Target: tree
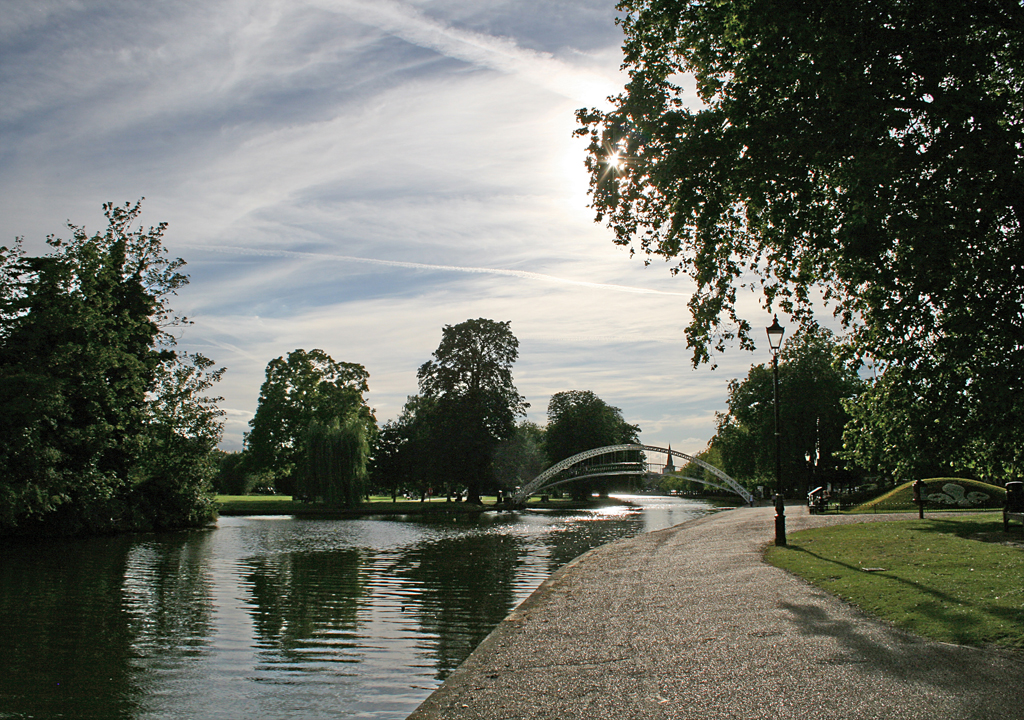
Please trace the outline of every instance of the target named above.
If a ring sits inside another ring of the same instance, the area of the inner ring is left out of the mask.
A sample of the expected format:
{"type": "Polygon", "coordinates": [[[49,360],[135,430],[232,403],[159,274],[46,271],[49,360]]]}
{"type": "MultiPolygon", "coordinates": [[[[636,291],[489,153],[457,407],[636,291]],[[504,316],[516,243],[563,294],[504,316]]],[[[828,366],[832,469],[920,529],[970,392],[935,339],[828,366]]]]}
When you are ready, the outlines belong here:
{"type": "Polygon", "coordinates": [[[498,445],[495,449],[492,461],[495,480],[502,490],[511,491],[526,484],[540,474],[546,464],[546,456],[544,450],[544,429],[532,422],[522,421],[517,426],[512,436],[498,445]]]}
{"type": "Polygon", "coordinates": [[[180,475],[170,472],[167,463],[198,467],[220,435],[217,409],[195,394],[220,378],[204,357],[198,370],[205,378],[197,384],[185,382],[179,371],[187,358],[173,352],[174,339],[164,328],[188,321],[173,316],[168,299],[189,280],[180,271],[185,261],[167,259],[161,240],[166,226],[131,229],[141,211],[141,204],[103,205],[108,224],[105,233],[90,236],[84,228],[70,224],[71,240],[47,237],[52,253],[43,257],[26,257],[20,242],[0,252],[0,531],[98,532],[200,524],[213,515],[203,472],[180,475]],[[160,450],[170,437],[202,439],[167,453],[160,450]],[[176,498],[174,505],[159,508],[153,497],[157,489],[176,498]],[[172,418],[203,406],[187,429],[172,418]],[[163,482],[153,479],[164,472],[163,482]]]}
{"type": "MultiPolygon", "coordinates": [[[[550,399],[547,412],[548,422],[545,434],[545,448],[549,459],[553,464],[584,451],[600,447],[623,444],[638,443],[640,428],[625,422],[620,409],[609,405],[591,391],[565,391],[554,394],[550,399]]],[[[573,496],[578,499],[588,497],[598,483],[580,481],[571,484],[573,496]]],[[[604,492],[607,484],[603,482],[600,487],[604,492]]]]}
{"type": "Polygon", "coordinates": [[[421,366],[417,373],[421,397],[430,404],[429,428],[432,454],[444,460],[444,479],[438,473],[434,476],[440,480],[449,480],[468,488],[468,501],[480,503],[480,488],[492,479],[491,460],[495,446],[514,432],[516,417],[524,415],[528,404],[515,388],[511,368],[518,356],[518,341],[510,330],[510,322],[498,322],[482,318],[444,326],[441,341],[431,360],[421,366]]]}
{"type": "Polygon", "coordinates": [[[279,357],[268,363],[265,380],[261,387],[256,413],[249,424],[251,429],[245,439],[245,450],[250,471],[271,473],[278,491],[293,492],[297,476],[306,458],[306,434],[313,420],[329,426],[336,418],[343,419],[355,412],[367,428],[368,437],[373,437],[377,423],[363,395],[368,389],[369,374],[362,365],[336,361],[322,350],[295,349],[286,357],[279,357]]]}
{"type": "Polygon", "coordinates": [[[377,488],[386,488],[396,501],[400,489],[419,490],[423,498],[432,478],[442,478],[445,463],[444,459],[436,457],[430,449],[431,410],[434,403],[417,395],[408,397],[399,417],[384,424],[376,436],[371,464],[371,475],[377,488]]]}
{"type": "MultiPolygon", "coordinates": [[[[852,418],[845,429],[843,458],[876,474],[901,482],[920,478],[945,476],[974,477],[995,484],[1009,478],[1018,478],[1023,469],[1020,455],[1014,453],[1019,440],[1012,435],[1022,426],[988,427],[993,424],[1024,416],[1024,397],[1009,390],[984,402],[977,398],[963,397],[951,401],[943,397],[949,386],[939,378],[934,382],[922,382],[915,372],[899,366],[892,366],[870,382],[865,391],[847,401],[846,408],[852,418]]],[[[975,394],[975,383],[965,377],[961,396],[975,394]]]]}
{"type": "MultiPolygon", "coordinates": [[[[830,332],[821,328],[799,332],[782,347],[779,359],[780,442],[784,493],[807,494],[811,484],[845,484],[851,479],[842,456],[844,427],[849,419],[843,403],[863,391],[864,385],[857,374],[856,365],[844,360],[840,347],[830,332]]],[[[733,380],[729,383],[728,412],[718,415],[718,430],[710,446],[719,453],[726,473],[741,481],[760,482],[771,487],[775,486],[775,453],[774,382],[772,368],[760,363],[752,367],[744,381],[733,380]]]]}
{"type": "Polygon", "coordinates": [[[400,420],[389,420],[382,425],[377,433],[370,460],[370,478],[375,491],[380,494],[389,493],[396,502],[401,487],[403,487],[406,474],[403,464],[403,451],[407,442],[400,420]]]}
{"type": "Polygon", "coordinates": [[[133,505],[139,517],[133,526],[160,529],[200,525],[210,519],[216,506],[210,491],[217,468],[216,449],[222,435],[224,411],[217,407],[222,398],[205,395],[225,372],[224,368],[214,369],[214,362],[202,355],[183,352],[157,368],[155,386],[148,403],[148,417],[143,450],[139,459],[134,486],[135,501],[133,505]]]}
{"type": "Polygon", "coordinates": [[[254,476],[245,472],[243,465],[245,459],[243,452],[228,452],[217,450],[212,454],[217,464],[217,473],[213,480],[213,485],[216,492],[220,494],[231,495],[247,495],[253,488],[255,481],[254,476]]]}
{"type": "MultiPolygon", "coordinates": [[[[718,491],[698,481],[702,479],[718,484],[722,481],[705,468],[693,462],[689,462],[675,474],[666,475],[661,478],[660,486],[664,490],[674,490],[692,493],[714,494],[718,491]],[[686,478],[693,478],[693,481],[686,478]]],[[[719,448],[710,444],[709,447],[693,456],[719,469],[723,469],[724,465],[719,448]]]]}
{"type": "Polygon", "coordinates": [[[581,133],[591,136],[589,160],[593,206],[616,232],[616,242],[671,260],[696,283],[687,335],[695,363],[705,362],[733,336],[750,349],[750,321],[737,313],[737,289],[756,277],[769,307],[776,303],[808,326],[817,288],[851,332],[853,348],[912,391],[875,409],[894,413],[878,420],[887,426],[924,415],[927,427],[943,426],[941,445],[963,450],[962,463],[984,465],[996,476],[1019,472],[1024,459],[1024,407],[1005,398],[1024,395],[1024,232],[1024,176],[1019,158],[1024,141],[1024,92],[1022,87],[1024,6],[1013,0],[981,0],[956,6],[931,0],[857,0],[843,4],[792,0],[753,0],[741,3],[622,0],[625,62],[631,80],[611,111],[580,111],[581,133]],[[684,101],[680,80],[692,73],[702,107],[691,111],[684,101]]]}
{"type": "Polygon", "coordinates": [[[352,413],[343,420],[336,416],[328,425],[313,419],[306,433],[305,444],[307,456],[304,469],[299,478],[297,491],[300,496],[313,500],[319,499],[329,507],[355,507],[362,501],[365,491],[369,453],[369,444],[366,424],[358,413],[352,413]]]}

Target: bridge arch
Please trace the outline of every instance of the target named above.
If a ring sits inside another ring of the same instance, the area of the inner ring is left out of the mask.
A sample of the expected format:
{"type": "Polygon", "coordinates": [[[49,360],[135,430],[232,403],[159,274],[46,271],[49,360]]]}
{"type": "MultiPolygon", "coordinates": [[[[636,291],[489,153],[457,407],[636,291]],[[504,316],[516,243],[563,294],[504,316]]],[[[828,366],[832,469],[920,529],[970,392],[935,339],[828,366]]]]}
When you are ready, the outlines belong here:
{"type": "Polygon", "coordinates": [[[630,474],[638,474],[646,471],[646,461],[641,462],[642,468],[614,470],[610,469],[587,475],[558,478],[561,473],[594,457],[619,452],[653,452],[679,458],[698,465],[712,474],[720,483],[690,477],[686,478],[739,495],[748,503],[753,502],[753,496],[735,480],[719,469],[698,458],[667,448],[636,444],[624,444],[591,449],[565,459],[551,466],[518,491],[512,498],[512,504],[520,506],[524,505],[530,496],[562,484],[587,477],[630,474]]]}

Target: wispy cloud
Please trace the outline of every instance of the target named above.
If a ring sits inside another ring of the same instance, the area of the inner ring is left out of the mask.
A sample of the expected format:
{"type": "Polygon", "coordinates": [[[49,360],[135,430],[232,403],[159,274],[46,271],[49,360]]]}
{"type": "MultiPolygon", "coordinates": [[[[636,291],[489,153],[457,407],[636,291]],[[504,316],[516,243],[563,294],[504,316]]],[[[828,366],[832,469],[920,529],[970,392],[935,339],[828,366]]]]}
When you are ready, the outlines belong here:
{"type": "Polygon", "coordinates": [[[523,48],[512,39],[492,36],[457,28],[430,18],[409,5],[391,0],[314,0],[319,7],[345,13],[362,22],[369,23],[410,43],[434,50],[448,57],[464,61],[480,67],[518,76],[531,83],[581,103],[600,103],[619,88],[619,78],[567,64],[550,54],[523,48]]]}
{"type": "Polygon", "coordinates": [[[419,270],[505,276],[548,283],[577,286],[611,291],[637,294],[688,297],[686,293],[570,279],[529,271],[510,269],[433,264],[390,260],[322,253],[266,249],[259,249],[222,245],[210,247],[178,243],[176,247],[200,249],[213,252],[264,257],[283,257],[335,262],[356,263],[419,270]]]}
{"type": "Polygon", "coordinates": [[[691,370],[683,336],[689,282],[627,259],[588,209],[582,143],[572,137],[574,108],[599,104],[622,86],[615,0],[193,0],[180,3],[137,3],[126,0],[34,0],[0,13],[0,234],[38,243],[68,218],[93,230],[102,227],[99,203],[146,197],[145,221],[168,221],[167,250],[188,259],[192,282],[173,303],[196,324],[182,329],[180,348],[204,352],[229,369],[219,389],[229,413],[226,448],[238,448],[268,361],[297,348],[322,348],[338,359],[365,364],[371,375],[371,399],[381,420],[397,415],[406,396],[416,392],[416,369],[436,348],[443,326],[477,316],[511,321],[521,346],[515,381],[540,422],[552,392],[591,389],[645,428],[644,440],[686,450],[681,438],[710,436],[728,377],[745,372],[746,354],[731,355],[717,372],[691,370]]]}

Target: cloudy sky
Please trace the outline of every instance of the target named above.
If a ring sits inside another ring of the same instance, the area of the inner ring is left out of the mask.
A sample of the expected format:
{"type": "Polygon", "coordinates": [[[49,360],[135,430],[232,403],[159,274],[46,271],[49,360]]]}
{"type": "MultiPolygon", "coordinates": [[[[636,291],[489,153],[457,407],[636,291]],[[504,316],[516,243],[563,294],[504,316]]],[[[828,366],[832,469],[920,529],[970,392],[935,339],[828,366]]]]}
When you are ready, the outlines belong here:
{"type": "MultiPolygon", "coordinates": [[[[181,348],[204,353],[229,369],[219,389],[227,415],[223,448],[239,449],[269,360],[297,348],[322,348],[337,360],[364,364],[370,374],[370,401],[381,422],[397,416],[406,397],[417,392],[416,370],[439,344],[442,326],[480,317],[510,322],[521,348],[514,371],[517,387],[532,405],[528,416],[543,425],[549,396],[563,390],[592,390],[642,428],[642,441],[692,453],[701,450],[714,433],[714,412],[724,408],[727,382],[768,357],[767,347],[752,355],[733,348],[716,369],[691,369],[683,331],[690,285],[658,262],[649,267],[616,246],[587,206],[584,142],[572,137],[576,108],[599,105],[622,88],[621,41],[613,0],[203,0],[156,3],[62,0],[0,0],[0,245],[23,235],[29,252],[40,252],[47,233],[67,236],[65,221],[102,230],[101,204],[144,198],[144,224],[168,221],[167,248],[187,261],[191,281],[172,305],[195,321],[180,337],[181,348]]],[[[744,304],[755,327],[770,320],[750,296],[744,304]]]]}

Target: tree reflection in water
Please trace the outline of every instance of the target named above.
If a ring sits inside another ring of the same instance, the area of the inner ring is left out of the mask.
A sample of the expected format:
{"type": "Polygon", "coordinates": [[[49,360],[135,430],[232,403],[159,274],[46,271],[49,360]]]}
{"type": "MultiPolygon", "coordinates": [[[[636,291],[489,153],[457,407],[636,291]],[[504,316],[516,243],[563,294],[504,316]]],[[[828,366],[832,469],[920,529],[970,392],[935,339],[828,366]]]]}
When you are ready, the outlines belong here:
{"type": "Polygon", "coordinates": [[[4,544],[0,553],[0,717],[209,718],[309,718],[346,716],[404,718],[449,674],[504,617],[553,571],[594,546],[707,513],[709,505],[684,501],[648,501],[649,512],[626,508],[563,515],[531,513],[426,521],[419,519],[305,520],[286,518],[223,518],[216,530],[122,538],[4,544]]]}

